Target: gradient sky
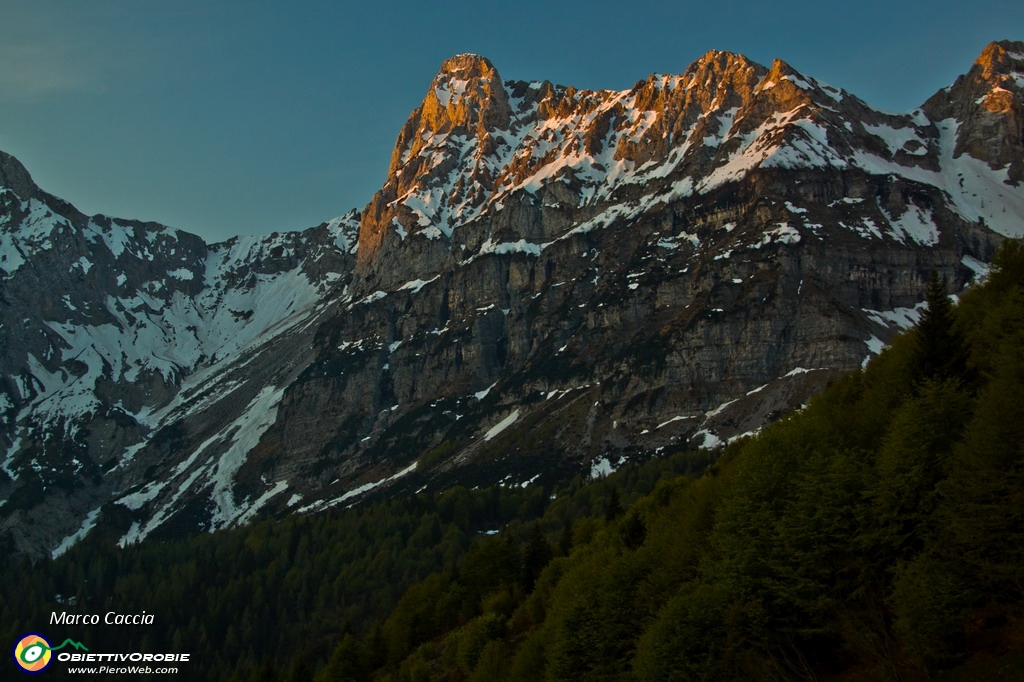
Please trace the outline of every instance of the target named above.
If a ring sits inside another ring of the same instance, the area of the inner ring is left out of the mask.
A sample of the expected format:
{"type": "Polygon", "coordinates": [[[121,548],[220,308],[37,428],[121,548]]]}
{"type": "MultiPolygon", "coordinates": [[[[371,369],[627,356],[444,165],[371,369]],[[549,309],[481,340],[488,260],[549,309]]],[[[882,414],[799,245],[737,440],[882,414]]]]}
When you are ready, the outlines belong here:
{"type": "Polygon", "coordinates": [[[646,2],[631,6],[624,2],[548,0],[506,3],[394,0],[365,3],[292,0],[0,0],[0,148],[20,158],[40,186],[90,213],[157,221],[219,241],[235,234],[258,234],[309,227],[363,205],[384,182],[392,146],[402,124],[421,100],[443,59],[469,51],[489,57],[505,79],[543,80],[590,89],[624,89],[653,72],[680,73],[710,48],[738,52],[767,66],[774,57],[888,111],[909,111],[967,70],[988,41],[1003,39],[1024,40],[1024,1],[990,0],[984,3],[938,0],[646,2]]]}

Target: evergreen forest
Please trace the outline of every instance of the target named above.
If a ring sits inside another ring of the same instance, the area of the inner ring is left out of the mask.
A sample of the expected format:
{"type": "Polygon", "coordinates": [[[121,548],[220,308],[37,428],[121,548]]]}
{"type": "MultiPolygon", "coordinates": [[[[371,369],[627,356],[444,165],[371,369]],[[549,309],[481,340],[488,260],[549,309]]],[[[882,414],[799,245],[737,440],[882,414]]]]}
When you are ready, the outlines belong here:
{"type": "Polygon", "coordinates": [[[4,559],[0,633],[9,643],[30,630],[81,640],[93,650],[192,653],[177,679],[298,682],[556,681],[903,680],[1024,680],[1024,265],[1024,245],[1010,241],[997,253],[987,278],[951,302],[938,275],[932,277],[921,322],[868,364],[753,437],[734,442],[720,451],[678,451],[626,466],[606,478],[548,490],[540,485],[452,490],[370,502],[320,515],[272,520],[228,531],[122,548],[98,531],[58,559],[34,564],[4,559]],[[154,614],[150,627],[50,626],[51,613],[140,613],[154,614]]]}

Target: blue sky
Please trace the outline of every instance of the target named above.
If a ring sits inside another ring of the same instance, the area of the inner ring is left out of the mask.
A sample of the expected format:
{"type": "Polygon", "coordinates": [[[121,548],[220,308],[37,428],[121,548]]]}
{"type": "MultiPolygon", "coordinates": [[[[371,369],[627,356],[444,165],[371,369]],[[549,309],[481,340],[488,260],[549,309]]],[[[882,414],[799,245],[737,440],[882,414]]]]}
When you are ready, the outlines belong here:
{"type": "Polygon", "coordinates": [[[994,0],[974,6],[960,0],[861,2],[649,2],[630,6],[621,2],[523,1],[515,3],[393,1],[372,3],[250,0],[0,0],[0,148],[20,158],[43,188],[76,204],[83,212],[159,221],[218,241],[234,234],[258,234],[309,227],[363,205],[384,182],[392,146],[402,124],[422,99],[442,60],[456,53],[473,52],[489,57],[505,79],[548,80],[581,88],[624,89],[653,72],[679,73],[709,49],[730,50],[767,65],[777,56],[803,72],[850,91],[875,106],[894,111],[909,111],[965,71],[990,40],[1024,40],[1024,2],[994,0]]]}

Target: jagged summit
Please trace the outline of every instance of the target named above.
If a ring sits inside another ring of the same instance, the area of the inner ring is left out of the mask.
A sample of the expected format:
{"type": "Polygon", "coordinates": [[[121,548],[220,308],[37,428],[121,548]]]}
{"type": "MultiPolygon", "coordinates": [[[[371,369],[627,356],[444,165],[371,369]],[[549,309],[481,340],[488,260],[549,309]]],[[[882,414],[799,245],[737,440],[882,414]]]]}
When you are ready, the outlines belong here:
{"type": "MultiPolygon", "coordinates": [[[[411,114],[396,143],[387,180],[363,213],[360,232],[359,272],[366,275],[367,292],[410,278],[403,244],[412,236],[418,251],[437,252],[436,262],[462,244],[486,243],[487,235],[466,235],[453,242],[455,231],[509,205],[537,203],[539,187],[563,182],[577,198],[574,209],[591,218],[633,196],[643,187],[651,202],[670,201],[689,194],[710,192],[758,167],[847,167],[858,160],[856,149],[870,148],[886,162],[902,153],[905,163],[937,168],[935,157],[894,147],[866,129],[847,126],[849,120],[862,120],[883,131],[908,123],[873,110],[858,99],[806,76],[779,59],[767,68],[731,51],[709,51],[679,75],[655,74],[624,91],[588,91],[541,82],[502,82],[491,62],[475,55],[459,55],[446,61],[419,108],[411,114]],[[394,260],[376,265],[381,252],[394,260]]],[[[526,221],[507,235],[509,239],[557,238],[561,226],[526,221]]],[[[914,132],[910,145],[926,149],[925,132],[914,132]]]]}
{"type": "Polygon", "coordinates": [[[28,171],[21,162],[9,154],[0,151],[0,187],[10,188],[21,200],[28,200],[36,190],[36,186],[28,171]]]}
{"type": "Polygon", "coordinates": [[[1021,151],[1024,146],[1024,42],[1006,40],[989,43],[967,73],[957,78],[953,85],[939,91],[922,106],[922,110],[933,120],[954,120],[957,126],[955,156],[967,155],[985,162],[993,169],[1006,169],[1010,182],[1017,183],[1024,181],[1024,162],[1021,151]]]}
{"type": "Polygon", "coordinates": [[[990,43],[983,51],[974,64],[982,68],[982,77],[992,83],[1005,82],[1007,76],[1018,75],[1024,65],[1024,42],[1018,41],[1003,40],[990,43]]]}
{"type": "Polygon", "coordinates": [[[495,78],[498,74],[492,62],[487,57],[471,53],[461,53],[448,58],[442,62],[437,78],[444,76],[466,78],[495,78]]]}
{"type": "MultiPolygon", "coordinates": [[[[478,136],[487,131],[507,126],[509,113],[508,97],[499,74],[490,61],[477,55],[463,54],[450,58],[444,62],[421,106],[412,116],[410,120],[419,118],[420,128],[438,133],[459,129],[476,132],[478,136]]],[[[401,136],[395,150],[401,147],[401,136]]]]}
{"type": "Polygon", "coordinates": [[[690,64],[688,68],[684,70],[682,76],[692,76],[700,73],[719,72],[717,73],[738,72],[749,70],[758,70],[763,73],[764,67],[741,54],[729,51],[717,50],[710,50],[690,64]]]}
{"type": "Polygon", "coordinates": [[[982,100],[973,103],[991,111],[1004,111],[1010,98],[1000,93],[1018,94],[1024,90],[1024,42],[1004,40],[988,44],[967,73],[958,77],[952,86],[942,89],[926,103],[925,107],[938,107],[969,94],[976,95],[982,100]]]}
{"type": "Polygon", "coordinates": [[[886,114],[777,60],[767,67],[730,52],[709,51],[679,75],[654,74],[625,90],[581,90],[548,82],[503,81],[492,63],[474,54],[448,58],[398,135],[388,177],[365,209],[306,231],[208,245],[188,234],[99,217],[87,218],[38,189],[18,162],[0,155],[0,546],[38,555],[71,545],[95,524],[120,543],[242,523],[258,514],[308,512],[351,503],[369,491],[562,481],[685,444],[710,446],[758,428],[875,352],[918,315],[921,295],[933,269],[959,289],[980,271],[1001,237],[1024,234],[1024,191],[1012,175],[1021,161],[1021,43],[991,45],[969,73],[910,115],[886,114]]]}

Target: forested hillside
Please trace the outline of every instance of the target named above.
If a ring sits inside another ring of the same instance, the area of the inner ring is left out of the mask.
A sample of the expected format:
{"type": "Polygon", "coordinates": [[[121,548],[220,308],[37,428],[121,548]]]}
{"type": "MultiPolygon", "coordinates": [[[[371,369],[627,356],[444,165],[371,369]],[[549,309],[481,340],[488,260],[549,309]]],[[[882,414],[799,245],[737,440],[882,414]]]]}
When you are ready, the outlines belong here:
{"type": "Polygon", "coordinates": [[[1024,352],[1024,246],[1011,241],[996,255],[988,279],[951,304],[935,278],[922,322],[878,358],[753,438],[733,443],[721,453],[676,453],[622,470],[606,479],[559,490],[514,486],[416,496],[176,541],[117,549],[110,537],[92,536],[57,560],[32,564],[11,560],[2,571],[6,595],[0,608],[6,641],[47,626],[51,612],[155,614],[155,624],[144,628],[47,628],[52,639],[77,638],[99,649],[192,652],[191,679],[282,680],[925,680],[1020,679],[1024,664],[1024,352]]]}
{"type": "Polygon", "coordinates": [[[623,512],[613,504],[604,514],[575,524],[571,553],[554,548],[555,536],[532,538],[515,571],[503,537],[476,544],[455,574],[434,576],[408,592],[381,630],[386,647],[345,638],[320,679],[381,679],[414,680],[834,680],[1021,679],[1024,662],[1024,403],[1024,249],[1010,242],[996,258],[986,284],[969,291],[954,309],[936,277],[928,293],[929,308],[921,323],[862,371],[846,377],[808,405],[751,439],[731,445],[702,477],[668,479],[623,512]],[[555,556],[539,574],[535,565],[555,556]]]}
{"type": "MultiPolygon", "coordinates": [[[[521,547],[538,540],[531,522],[547,512],[541,527],[557,535],[574,521],[602,513],[621,485],[625,503],[654,488],[658,480],[698,471],[709,463],[713,453],[681,453],[620,472],[610,480],[590,483],[580,480],[556,493],[541,486],[500,486],[477,490],[459,487],[440,493],[381,499],[355,507],[279,520],[167,542],[151,541],[119,548],[114,535],[95,532],[58,559],[31,563],[25,557],[0,556],[0,580],[5,587],[0,602],[0,638],[13,643],[26,633],[39,631],[54,640],[74,639],[95,652],[189,652],[191,661],[180,666],[180,673],[197,680],[309,680],[325,665],[339,642],[365,642],[375,654],[359,665],[386,658],[381,626],[407,589],[425,579],[429,585],[441,576],[470,575],[473,563],[485,567],[490,550],[509,560],[500,575],[518,575],[521,547]],[[111,613],[152,615],[152,625],[130,627],[52,626],[53,615],[111,613]]],[[[45,671],[48,677],[69,677],[62,666],[53,665],[45,671]]],[[[543,554],[536,558],[533,570],[538,573],[551,556],[543,554]]],[[[480,590],[489,591],[489,576],[481,576],[480,590]]]]}

